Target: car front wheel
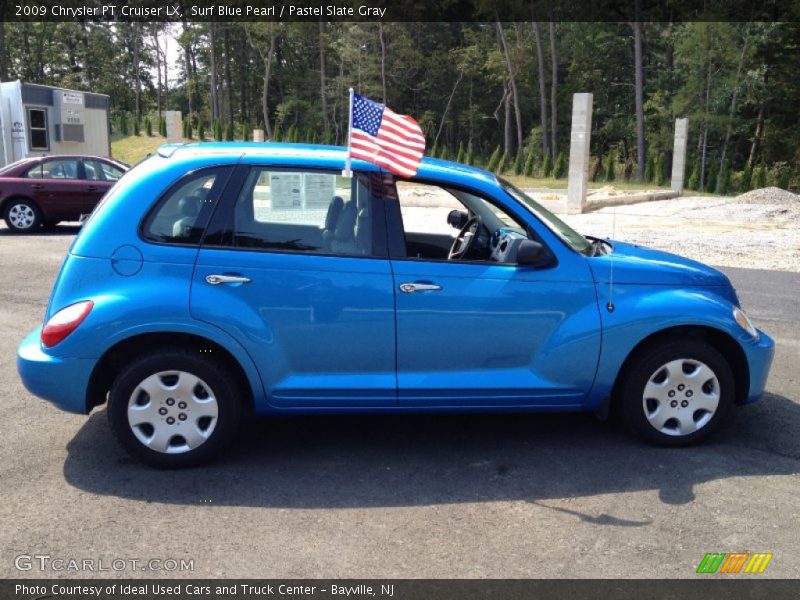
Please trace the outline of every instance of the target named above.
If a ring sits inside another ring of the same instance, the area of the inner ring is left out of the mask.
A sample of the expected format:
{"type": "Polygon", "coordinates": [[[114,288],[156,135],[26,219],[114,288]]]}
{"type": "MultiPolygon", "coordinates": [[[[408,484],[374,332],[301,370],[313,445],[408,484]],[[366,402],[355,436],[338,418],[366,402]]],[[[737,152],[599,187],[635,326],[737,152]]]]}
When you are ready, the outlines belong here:
{"type": "Polygon", "coordinates": [[[647,349],[638,357],[624,378],[620,395],[622,413],[627,423],[641,436],[652,443],[665,446],[684,446],[700,442],[713,433],[734,403],[734,379],[728,362],[714,347],[702,341],[675,339],[647,349]]]}
{"type": "Polygon", "coordinates": [[[240,391],[232,382],[234,378],[217,362],[191,351],[170,350],[150,354],[129,365],[120,372],[110,391],[108,413],[110,424],[121,445],[133,456],[152,466],[163,468],[179,468],[193,466],[206,462],[216,456],[235,434],[241,415],[240,391]]]}
{"type": "Polygon", "coordinates": [[[10,200],[6,207],[4,218],[8,227],[13,231],[19,233],[26,233],[36,231],[40,226],[42,221],[39,209],[34,203],[28,200],[20,199],[10,200]]]}

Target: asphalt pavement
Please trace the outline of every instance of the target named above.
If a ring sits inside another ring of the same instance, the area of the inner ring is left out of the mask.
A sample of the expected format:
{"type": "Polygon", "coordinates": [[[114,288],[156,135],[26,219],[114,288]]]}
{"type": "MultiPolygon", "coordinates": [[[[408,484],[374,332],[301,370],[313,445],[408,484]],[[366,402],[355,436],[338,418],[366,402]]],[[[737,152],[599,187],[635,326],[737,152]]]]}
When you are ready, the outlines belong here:
{"type": "Polygon", "coordinates": [[[0,227],[0,491],[0,577],[166,576],[171,577],[692,577],[705,552],[761,551],[775,554],[765,574],[774,577],[796,577],[800,571],[800,391],[800,315],[800,273],[727,269],[752,320],[777,340],[777,352],[766,396],[757,404],[738,408],[713,441],[688,449],[650,448],[620,428],[585,415],[298,417],[247,422],[234,449],[211,466],[185,471],[156,471],[131,460],[113,441],[103,408],[88,417],[67,414],[30,395],[18,381],[14,349],[26,333],[40,323],[51,285],[75,229],[62,227],[53,233],[21,238],[0,227]],[[88,572],[48,569],[17,570],[25,555],[100,562],[128,561],[126,569],[88,572]],[[140,561],[192,560],[193,571],[144,571],[140,561]]]}

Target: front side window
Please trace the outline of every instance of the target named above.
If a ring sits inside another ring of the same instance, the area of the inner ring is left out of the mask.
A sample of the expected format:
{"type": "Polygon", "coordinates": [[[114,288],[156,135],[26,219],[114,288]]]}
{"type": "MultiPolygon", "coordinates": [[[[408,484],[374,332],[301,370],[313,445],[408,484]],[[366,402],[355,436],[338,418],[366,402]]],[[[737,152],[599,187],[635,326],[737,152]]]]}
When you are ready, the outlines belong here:
{"type": "Polygon", "coordinates": [[[413,181],[397,181],[396,187],[407,257],[428,260],[462,260],[501,263],[516,263],[516,250],[521,242],[529,236],[524,226],[512,215],[480,195],[461,189],[413,181]]]}
{"type": "Polygon", "coordinates": [[[47,125],[47,115],[46,110],[42,109],[28,108],[28,124],[29,142],[30,150],[49,150],[49,137],[47,125]]]}
{"type": "Polygon", "coordinates": [[[202,236],[205,222],[216,197],[216,186],[221,176],[220,170],[216,169],[190,175],[176,184],[159,203],[156,208],[146,219],[142,229],[145,239],[161,243],[198,244],[202,236]]]}
{"type": "Polygon", "coordinates": [[[372,232],[372,209],[368,181],[358,177],[346,178],[334,173],[293,171],[254,167],[249,172],[233,209],[232,230],[232,246],[240,248],[353,256],[368,256],[373,253],[372,232]]]}
{"type": "Polygon", "coordinates": [[[78,179],[78,159],[51,159],[42,162],[42,178],[47,179],[78,179]]]}

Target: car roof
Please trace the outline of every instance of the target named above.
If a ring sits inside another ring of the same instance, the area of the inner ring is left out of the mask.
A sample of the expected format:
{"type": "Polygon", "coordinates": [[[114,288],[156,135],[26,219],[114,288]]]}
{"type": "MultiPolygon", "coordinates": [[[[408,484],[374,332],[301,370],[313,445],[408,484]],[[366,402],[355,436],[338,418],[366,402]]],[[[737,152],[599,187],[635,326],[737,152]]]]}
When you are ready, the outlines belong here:
{"type": "MultiPolygon", "coordinates": [[[[344,166],[347,154],[347,147],[311,144],[301,144],[277,142],[196,142],[181,144],[168,144],[160,147],[157,154],[164,158],[184,158],[204,156],[212,157],[233,156],[249,160],[279,160],[283,162],[289,159],[296,159],[300,166],[313,166],[315,162],[335,163],[344,166]]],[[[451,180],[455,178],[461,178],[487,184],[497,184],[497,180],[493,173],[473,167],[454,162],[427,157],[423,157],[421,164],[415,179],[451,180]]],[[[353,164],[356,168],[367,163],[354,159],[353,164]]]]}

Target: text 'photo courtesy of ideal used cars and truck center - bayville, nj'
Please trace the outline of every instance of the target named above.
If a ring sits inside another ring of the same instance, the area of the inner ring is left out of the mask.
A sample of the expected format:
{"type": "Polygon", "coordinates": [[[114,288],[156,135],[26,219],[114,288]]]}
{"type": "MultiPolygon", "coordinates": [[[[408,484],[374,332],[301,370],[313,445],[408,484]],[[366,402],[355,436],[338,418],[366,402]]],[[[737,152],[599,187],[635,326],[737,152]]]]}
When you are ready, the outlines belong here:
{"type": "Polygon", "coordinates": [[[800,565],[798,519],[800,318],[793,309],[800,291],[800,120],[797,109],[800,20],[780,1],[760,8],[618,3],[612,19],[589,5],[577,16],[565,7],[340,3],[20,3],[3,7],[0,34],[0,240],[3,415],[0,597],[222,597],[487,598],[794,597],[800,565]]]}

